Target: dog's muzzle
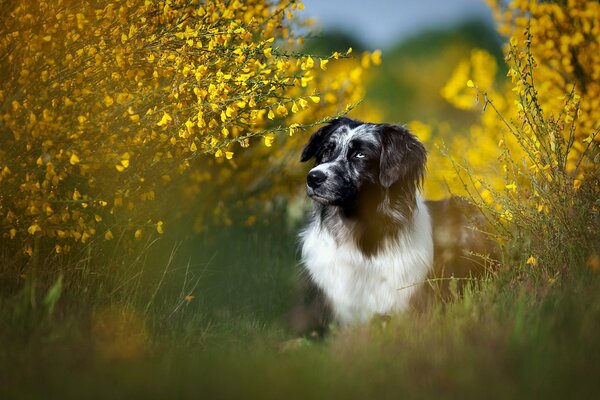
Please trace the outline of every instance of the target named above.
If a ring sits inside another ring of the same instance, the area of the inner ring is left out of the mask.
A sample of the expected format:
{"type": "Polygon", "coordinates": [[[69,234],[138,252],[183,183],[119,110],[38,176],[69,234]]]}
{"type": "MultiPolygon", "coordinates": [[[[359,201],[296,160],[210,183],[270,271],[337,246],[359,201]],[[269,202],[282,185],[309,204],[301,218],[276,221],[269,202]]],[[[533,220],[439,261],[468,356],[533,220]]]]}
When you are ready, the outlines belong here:
{"type": "Polygon", "coordinates": [[[307,184],[309,188],[315,189],[319,187],[327,178],[327,176],[324,172],[316,170],[312,170],[314,171],[310,171],[307,177],[307,184]]]}
{"type": "Polygon", "coordinates": [[[327,179],[327,175],[324,171],[314,170],[309,172],[307,176],[307,193],[309,197],[318,202],[324,204],[329,204],[330,200],[323,191],[325,185],[323,185],[327,179]]]}

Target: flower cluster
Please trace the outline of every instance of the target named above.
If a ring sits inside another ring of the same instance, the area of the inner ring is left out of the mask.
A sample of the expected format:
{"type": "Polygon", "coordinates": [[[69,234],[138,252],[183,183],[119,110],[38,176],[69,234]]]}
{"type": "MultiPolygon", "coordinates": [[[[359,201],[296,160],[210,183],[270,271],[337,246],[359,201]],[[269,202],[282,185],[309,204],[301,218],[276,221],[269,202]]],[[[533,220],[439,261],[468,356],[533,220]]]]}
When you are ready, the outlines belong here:
{"type": "MultiPolygon", "coordinates": [[[[475,49],[470,58],[459,65],[441,94],[460,109],[483,110],[478,123],[471,127],[468,137],[449,138],[445,151],[455,160],[449,160],[457,173],[449,181],[451,190],[460,193],[468,192],[487,212],[504,239],[515,234],[506,227],[511,226],[528,233],[534,253],[549,258],[554,252],[557,260],[561,248],[573,248],[597,241],[599,211],[596,199],[600,190],[600,170],[598,160],[600,152],[600,122],[597,112],[600,102],[600,3],[580,0],[561,2],[516,1],[509,2],[491,1],[502,32],[510,37],[505,49],[508,81],[498,83],[494,78],[497,68],[494,58],[484,52],[475,49]]],[[[537,266],[538,258],[530,255],[527,264],[537,266]]]]}
{"type": "MultiPolygon", "coordinates": [[[[156,200],[173,201],[181,188],[197,194],[206,180],[228,182],[228,166],[251,165],[240,156],[245,147],[263,142],[256,154],[270,150],[275,136],[315,124],[326,113],[339,112],[362,95],[360,81],[365,67],[358,62],[341,77],[327,73],[348,64],[347,53],[318,57],[294,52],[292,47],[303,39],[295,35],[297,24],[292,11],[304,7],[297,1],[272,2],[267,0],[231,1],[216,0],[112,1],[24,1],[1,4],[0,57],[0,186],[0,236],[18,241],[30,255],[34,237],[45,237],[54,242],[56,253],[68,250],[75,243],[85,243],[95,237],[110,240],[124,232],[131,232],[131,239],[139,239],[150,232],[162,233],[165,229],[156,200]]],[[[364,55],[378,63],[378,53],[364,55]]]]}
{"type": "MultiPolygon", "coordinates": [[[[482,50],[474,50],[470,58],[459,64],[441,92],[442,96],[458,108],[478,111],[484,108],[479,124],[473,125],[467,137],[445,138],[449,154],[459,154],[474,166],[474,170],[495,188],[504,188],[508,183],[506,162],[500,172],[492,161],[510,153],[513,159],[523,156],[521,142],[506,134],[506,122],[510,122],[527,138],[529,144],[539,148],[540,135],[553,142],[552,147],[556,147],[559,140],[565,140],[569,147],[564,167],[569,173],[575,186],[597,173],[597,165],[592,158],[597,155],[599,120],[594,112],[600,105],[600,23],[600,5],[596,2],[572,0],[565,4],[553,2],[515,1],[508,4],[494,1],[490,2],[498,20],[500,32],[511,37],[505,48],[509,82],[495,80],[498,67],[494,57],[482,50]],[[556,123],[556,130],[548,130],[547,135],[540,131],[538,121],[527,118],[527,114],[534,106],[533,98],[539,102],[539,111],[556,123]],[[487,107],[493,99],[493,109],[487,107]]],[[[460,191],[461,180],[438,176],[450,183],[451,189],[460,191]]],[[[546,171],[553,166],[549,159],[541,168],[546,171]]],[[[432,187],[432,192],[442,194],[438,187],[432,187]]]]}

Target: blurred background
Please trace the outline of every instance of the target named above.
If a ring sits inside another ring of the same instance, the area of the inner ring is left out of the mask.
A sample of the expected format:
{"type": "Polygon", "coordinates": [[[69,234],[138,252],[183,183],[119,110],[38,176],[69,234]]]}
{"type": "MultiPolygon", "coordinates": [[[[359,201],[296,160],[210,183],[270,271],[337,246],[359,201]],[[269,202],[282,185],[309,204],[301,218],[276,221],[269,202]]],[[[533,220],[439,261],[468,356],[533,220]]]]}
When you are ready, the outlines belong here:
{"type": "Polygon", "coordinates": [[[339,32],[353,38],[353,42],[369,48],[378,48],[386,50],[393,47],[399,43],[429,30],[443,30],[455,27],[469,20],[476,20],[488,25],[493,25],[493,20],[491,10],[485,3],[477,0],[456,0],[442,1],[438,0],[410,1],[379,0],[365,7],[365,1],[355,0],[342,1],[338,0],[326,1],[308,0],[304,2],[306,8],[299,15],[316,19],[318,30],[328,32],[339,32]]]}
{"type": "Polygon", "coordinates": [[[400,1],[386,0],[374,2],[372,6],[364,7],[364,2],[356,0],[344,1],[328,1],[308,0],[303,15],[315,19],[315,30],[306,43],[309,50],[325,54],[351,46],[355,51],[382,49],[382,66],[372,72],[371,78],[368,82],[364,106],[379,113],[380,122],[408,123],[417,120],[432,125],[449,122],[457,132],[470,125],[477,116],[473,113],[459,110],[447,102],[439,93],[450,77],[453,70],[461,60],[468,58],[473,49],[484,49],[502,61],[501,38],[496,31],[491,10],[484,2],[476,0],[427,1],[400,1]]]}

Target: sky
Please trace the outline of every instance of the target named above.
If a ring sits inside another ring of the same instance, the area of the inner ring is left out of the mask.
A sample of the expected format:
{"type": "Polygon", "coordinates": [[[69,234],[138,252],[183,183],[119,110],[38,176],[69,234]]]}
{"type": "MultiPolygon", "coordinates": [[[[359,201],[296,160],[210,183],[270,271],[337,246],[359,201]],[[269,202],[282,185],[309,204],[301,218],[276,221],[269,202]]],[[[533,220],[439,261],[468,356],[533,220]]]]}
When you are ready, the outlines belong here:
{"type": "Polygon", "coordinates": [[[303,0],[306,9],[299,15],[316,18],[322,30],[341,30],[353,33],[369,48],[384,48],[423,30],[451,25],[472,17],[478,17],[491,21],[492,17],[491,11],[484,0],[352,0],[303,0]]]}

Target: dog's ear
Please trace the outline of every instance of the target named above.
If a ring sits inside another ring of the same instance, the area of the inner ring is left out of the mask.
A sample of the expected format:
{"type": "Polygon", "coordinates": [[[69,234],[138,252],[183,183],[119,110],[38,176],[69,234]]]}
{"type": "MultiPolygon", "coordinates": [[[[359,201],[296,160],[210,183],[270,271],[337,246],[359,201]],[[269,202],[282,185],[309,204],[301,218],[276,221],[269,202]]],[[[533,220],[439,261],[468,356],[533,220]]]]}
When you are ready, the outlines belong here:
{"type": "Polygon", "coordinates": [[[304,148],[301,157],[300,161],[305,162],[309,160],[315,156],[321,146],[332,133],[339,127],[341,120],[340,118],[332,120],[328,125],[323,126],[314,133],[312,135],[307,144],[304,148]]]}
{"type": "Polygon", "coordinates": [[[424,177],[426,165],[426,151],[422,143],[411,133],[403,127],[395,125],[382,124],[379,129],[382,146],[380,160],[380,171],[379,178],[381,185],[385,188],[389,188],[397,182],[401,183],[403,187],[412,192],[421,187],[424,177]]]}

